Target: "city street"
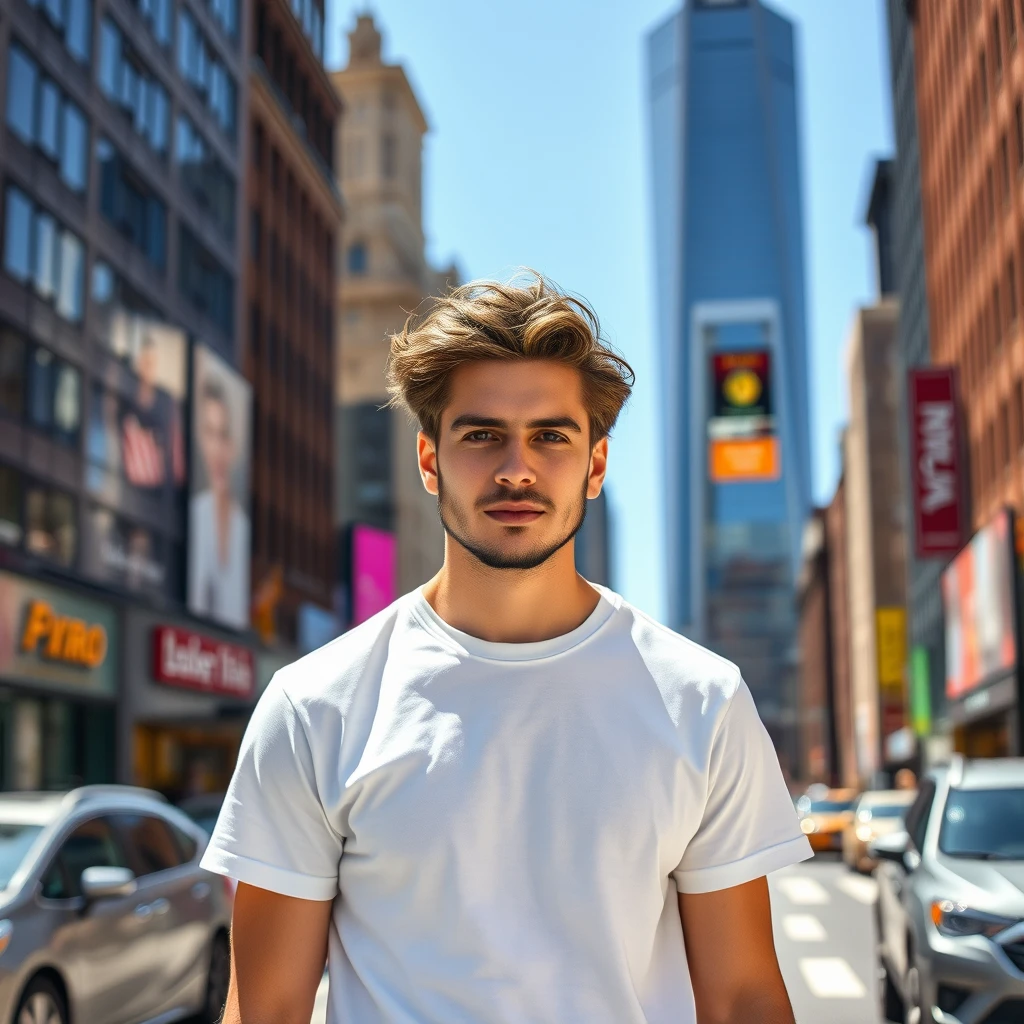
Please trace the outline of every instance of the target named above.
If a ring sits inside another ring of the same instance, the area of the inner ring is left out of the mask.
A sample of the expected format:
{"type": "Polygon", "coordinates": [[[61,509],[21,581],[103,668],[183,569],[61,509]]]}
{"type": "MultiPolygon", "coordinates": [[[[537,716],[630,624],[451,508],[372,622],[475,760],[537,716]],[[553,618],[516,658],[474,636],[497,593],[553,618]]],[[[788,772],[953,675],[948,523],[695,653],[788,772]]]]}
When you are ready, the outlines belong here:
{"type": "Polygon", "coordinates": [[[775,935],[779,959],[799,1024],[875,1024],[879,1021],[875,985],[874,948],[874,927],[871,908],[877,894],[874,879],[852,873],[839,861],[819,858],[770,875],[775,935]]]}
{"type": "MultiPolygon", "coordinates": [[[[873,879],[850,873],[840,861],[818,857],[813,861],[770,875],[774,925],[779,959],[792,1000],[798,1024],[879,1024],[875,986],[874,952],[874,927],[870,911],[877,891],[873,879]]],[[[325,1024],[327,979],[318,992],[317,1006],[311,1024],[325,1024]]]]}

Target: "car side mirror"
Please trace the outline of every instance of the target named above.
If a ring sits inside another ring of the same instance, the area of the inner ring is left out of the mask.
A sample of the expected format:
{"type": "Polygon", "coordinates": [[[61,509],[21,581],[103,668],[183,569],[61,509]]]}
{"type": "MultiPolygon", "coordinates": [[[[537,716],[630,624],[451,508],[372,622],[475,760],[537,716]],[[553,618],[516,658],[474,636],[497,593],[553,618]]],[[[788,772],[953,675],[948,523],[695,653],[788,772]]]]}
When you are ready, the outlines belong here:
{"type": "Polygon", "coordinates": [[[82,893],[89,902],[106,898],[126,896],[133,894],[138,886],[133,871],[127,868],[102,866],[94,866],[83,870],[81,877],[81,885],[82,893]]]}
{"type": "Polygon", "coordinates": [[[880,837],[869,844],[868,850],[869,856],[878,861],[888,861],[897,864],[905,869],[909,869],[908,860],[908,854],[910,852],[908,832],[902,831],[880,837]]]}

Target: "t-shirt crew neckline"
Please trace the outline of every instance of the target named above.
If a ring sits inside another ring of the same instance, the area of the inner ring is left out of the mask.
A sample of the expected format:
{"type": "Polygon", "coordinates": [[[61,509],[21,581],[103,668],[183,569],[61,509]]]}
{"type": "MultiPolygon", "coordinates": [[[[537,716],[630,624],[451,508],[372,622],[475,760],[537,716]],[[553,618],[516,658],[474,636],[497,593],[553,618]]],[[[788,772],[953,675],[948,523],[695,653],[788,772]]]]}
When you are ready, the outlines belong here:
{"type": "Polygon", "coordinates": [[[449,645],[456,648],[459,654],[491,661],[524,662],[547,659],[567,652],[595,634],[620,607],[621,597],[603,586],[590,584],[599,595],[598,603],[592,612],[578,627],[567,633],[542,641],[518,643],[490,642],[456,629],[443,620],[431,606],[420,588],[413,592],[411,606],[414,615],[424,627],[449,645]]]}

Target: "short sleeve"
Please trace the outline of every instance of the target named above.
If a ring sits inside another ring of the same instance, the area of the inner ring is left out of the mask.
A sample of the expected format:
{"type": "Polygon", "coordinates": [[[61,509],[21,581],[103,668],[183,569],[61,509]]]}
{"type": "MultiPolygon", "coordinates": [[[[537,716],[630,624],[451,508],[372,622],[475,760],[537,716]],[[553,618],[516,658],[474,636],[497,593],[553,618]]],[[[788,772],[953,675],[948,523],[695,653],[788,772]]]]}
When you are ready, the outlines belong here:
{"type": "Polygon", "coordinates": [[[230,783],[216,827],[201,864],[204,869],[283,895],[313,900],[332,900],[338,893],[338,870],[344,839],[332,827],[326,815],[315,784],[312,755],[305,726],[278,678],[274,680],[259,700],[243,739],[236,768],[230,783]]]}
{"type": "Polygon", "coordinates": [[[691,840],[677,869],[672,874],[680,893],[703,893],[734,887],[810,857],[811,847],[800,829],[796,812],[784,780],[774,747],[758,715],[747,685],[741,681],[724,713],[711,749],[707,798],[699,828],[691,840]]]}

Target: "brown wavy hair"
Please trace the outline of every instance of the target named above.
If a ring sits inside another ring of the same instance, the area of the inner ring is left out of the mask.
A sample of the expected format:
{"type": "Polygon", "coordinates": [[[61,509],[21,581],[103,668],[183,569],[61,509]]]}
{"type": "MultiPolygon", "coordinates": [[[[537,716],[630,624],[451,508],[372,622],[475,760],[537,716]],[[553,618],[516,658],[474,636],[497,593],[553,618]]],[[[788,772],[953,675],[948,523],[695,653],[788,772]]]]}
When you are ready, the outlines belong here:
{"type": "Polygon", "coordinates": [[[592,444],[608,435],[631,392],[635,374],[627,362],[603,341],[597,316],[586,301],[565,292],[537,273],[529,270],[507,282],[483,281],[463,285],[427,302],[425,310],[410,315],[401,331],[391,336],[386,377],[391,406],[405,408],[433,441],[438,437],[442,413],[449,401],[451,376],[460,365],[481,360],[551,360],[576,368],[582,377],[583,399],[589,415],[592,444]]]}

